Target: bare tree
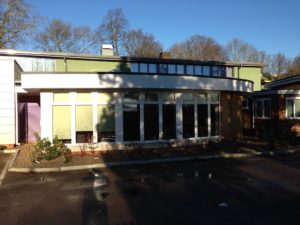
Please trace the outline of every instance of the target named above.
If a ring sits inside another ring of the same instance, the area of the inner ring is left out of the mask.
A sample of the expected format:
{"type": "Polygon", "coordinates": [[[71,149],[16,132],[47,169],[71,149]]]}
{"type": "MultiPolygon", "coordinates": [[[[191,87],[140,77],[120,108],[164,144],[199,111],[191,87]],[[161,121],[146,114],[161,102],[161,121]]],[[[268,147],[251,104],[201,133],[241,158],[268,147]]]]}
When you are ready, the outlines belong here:
{"type": "Polygon", "coordinates": [[[87,26],[81,26],[73,28],[73,36],[74,44],[72,48],[73,52],[86,53],[96,53],[96,42],[95,35],[91,28],[87,26]]]}
{"type": "Polygon", "coordinates": [[[227,59],[233,61],[239,62],[239,61],[258,62],[260,61],[259,57],[260,52],[252,45],[247,43],[240,39],[236,38],[234,38],[226,45],[225,50],[227,59]]]}
{"type": "Polygon", "coordinates": [[[289,61],[284,54],[280,53],[279,53],[272,55],[270,66],[271,74],[277,78],[277,79],[281,79],[282,78],[286,75],[289,63],[289,61]]]}
{"type": "Polygon", "coordinates": [[[113,45],[115,54],[118,55],[120,54],[120,47],[122,46],[122,42],[124,35],[128,28],[129,23],[121,8],[116,8],[118,9],[113,9],[108,11],[102,22],[99,26],[96,31],[99,43],[102,44],[105,42],[110,43],[113,45]]]}
{"type": "Polygon", "coordinates": [[[171,57],[176,58],[180,58],[191,59],[208,61],[211,60],[224,60],[225,57],[223,47],[216,42],[215,40],[210,37],[198,35],[193,35],[185,41],[181,43],[173,44],[175,45],[171,46],[170,51],[171,57]]]}
{"type": "Polygon", "coordinates": [[[1,0],[0,3],[0,48],[14,48],[20,44],[24,43],[25,39],[32,33],[31,31],[36,27],[37,23],[37,18],[32,12],[32,6],[26,3],[22,0],[1,0]]]}
{"type": "Polygon", "coordinates": [[[288,67],[288,75],[292,76],[299,75],[300,75],[300,54],[293,59],[288,67]]]}
{"type": "Polygon", "coordinates": [[[128,32],[125,33],[123,43],[126,52],[128,56],[145,57],[158,57],[160,52],[162,52],[163,49],[162,44],[155,40],[155,37],[151,34],[144,33],[142,30],[138,29],[139,30],[132,30],[128,32]]]}

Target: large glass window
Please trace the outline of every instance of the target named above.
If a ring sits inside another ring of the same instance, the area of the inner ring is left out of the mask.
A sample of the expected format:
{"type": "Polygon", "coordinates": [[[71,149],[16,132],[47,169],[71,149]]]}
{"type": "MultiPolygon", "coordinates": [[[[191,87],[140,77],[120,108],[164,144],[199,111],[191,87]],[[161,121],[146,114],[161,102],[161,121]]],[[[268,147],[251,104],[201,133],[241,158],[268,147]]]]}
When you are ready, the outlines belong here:
{"type": "Polygon", "coordinates": [[[147,65],[149,66],[149,73],[157,73],[157,65],[155,64],[151,64],[147,65]]]}
{"type": "Polygon", "coordinates": [[[139,104],[124,104],[123,107],[123,140],[126,141],[139,141],[140,139],[140,109],[139,104]]]}
{"type": "Polygon", "coordinates": [[[184,65],[177,65],[177,74],[184,74],[185,73],[184,69],[184,65]]]}
{"type": "Polygon", "coordinates": [[[203,75],[202,72],[202,66],[197,65],[197,66],[194,67],[194,74],[197,75],[203,75]]]}
{"type": "Polygon", "coordinates": [[[176,65],[174,64],[168,64],[168,73],[171,74],[175,74],[176,72],[176,65]]]}
{"type": "Polygon", "coordinates": [[[115,140],[115,109],[114,105],[98,105],[97,110],[97,128],[98,138],[98,142],[114,142],[115,140]]]}
{"type": "Polygon", "coordinates": [[[193,75],[194,73],[194,66],[192,65],[187,65],[186,68],[186,73],[190,75],[193,75]]]}
{"type": "Polygon", "coordinates": [[[271,116],[271,103],[270,99],[259,99],[255,100],[255,114],[256,118],[261,118],[263,119],[272,117],[271,116]]]}
{"type": "Polygon", "coordinates": [[[218,66],[213,66],[212,69],[212,76],[217,76],[215,77],[220,76],[220,67],[218,66]]]}
{"type": "Polygon", "coordinates": [[[175,93],[169,92],[164,92],[163,95],[163,101],[166,102],[175,102],[175,93]]]}
{"type": "Polygon", "coordinates": [[[69,93],[54,93],[53,96],[53,101],[56,103],[60,103],[69,102],[70,98],[69,97],[69,93]]]}
{"type": "Polygon", "coordinates": [[[139,71],[139,64],[137,63],[131,63],[131,72],[133,72],[138,73],[139,71]]]}
{"type": "Polygon", "coordinates": [[[208,66],[203,66],[203,75],[206,76],[210,76],[210,67],[208,66]]]}
{"type": "Polygon", "coordinates": [[[194,129],[194,105],[192,104],[184,104],[182,105],[183,125],[183,138],[190,138],[195,136],[194,129]]]}
{"type": "Polygon", "coordinates": [[[198,136],[201,137],[207,137],[208,135],[208,105],[206,104],[198,104],[197,107],[198,126],[198,136]]]}
{"type": "Polygon", "coordinates": [[[226,67],[222,66],[221,68],[220,66],[220,76],[222,77],[226,77],[226,67]]]}
{"type": "Polygon", "coordinates": [[[157,102],[158,100],[158,93],[156,92],[152,92],[149,91],[145,92],[145,102],[157,102]]]}
{"type": "Polygon", "coordinates": [[[92,97],[91,93],[77,93],[76,100],[77,98],[77,102],[82,103],[90,103],[92,101],[92,97]]]}
{"type": "Polygon", "coordinates": [[[176,105],[174,104],[163,104],[163,139],[175,139],[176,137],[176,105]]]}
{"type": "Polygon", "coordinates": [[[211,136],[221,135],[220,134],[220,120],[219,109],[219,105],[217,104],[212,104],[210,105],[211,113],[211,136]]]}
{"type": "Polygon", "coordinates": [[[76,142],[79,143],[89,143],[93,142],[93,115],[92,106],[90,105],[77,105],[76,108],[76,142]]]}
{"type": "Polygon", "coordinates": [[[65,143],[71,143],[71,106],[53,106],[52,110],[53,130],[53,138],[56,136],[65,143]]]}
{"type": "Polygon", "coordinates": [[[227,77],[234,77],[233,70],[234,72],[233,68],[234,67],[227,67],[227,77]]]}
{"type": "Polygon", "coordinates": [[[296,118],[299,119],[300,117],[300,99],[298,98],[289,98],[288,100],[287,98],[286,105],[286,112],[287,118],[294,119],[292,118],[296,118]]]}
{"type": "Polygon", "coordinates": [[[158,104],[145,104],[144,107],[144,128],[145,140],[158,140],[159,138],[159,111],[158,104]]]}
{"type": "Polygon", "coordinates": [[[162,73],[168,73],[168,64],[160,64],[160,68],[159,72],[162,73]]]}
{"type": "Polygon", "coordinates": [[[124,95],[124,102],[138,102],[139,100],[139,92],[129,91],[130,92],[125,92],[124,95]]]}
{"type": "Polygon", "coordinates": [[[140,63],[140,72],[143,73],[148,73],[148,65],[145,63],[140,63]]]}

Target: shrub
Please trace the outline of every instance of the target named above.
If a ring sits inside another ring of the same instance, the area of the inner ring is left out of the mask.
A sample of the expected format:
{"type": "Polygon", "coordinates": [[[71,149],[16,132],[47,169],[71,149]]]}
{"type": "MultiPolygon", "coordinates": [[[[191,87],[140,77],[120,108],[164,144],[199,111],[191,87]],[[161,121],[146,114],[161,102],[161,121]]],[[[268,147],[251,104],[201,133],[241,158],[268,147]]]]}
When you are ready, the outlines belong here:
{"type": "Polygon", "coordinates": [[[52,160],[62,155],[64,163],[70,162],[71,158],[71,151],[63,142],[59,140],[57,136],[56,135],[54,139],[52,144],[48,138],[43,138],[41,139],[39,135],[35,134],[37,140],[35,144],[33,145],[34,149],[31,152],[30,157],[32,162],[34,163],[41,160],[45,159],[46,160],[52,160]]]}
{"type": "Polygon", "coordinates": [[[0,150],[5,150],[7,147],[4,145],[0,145],[0,150]]]}

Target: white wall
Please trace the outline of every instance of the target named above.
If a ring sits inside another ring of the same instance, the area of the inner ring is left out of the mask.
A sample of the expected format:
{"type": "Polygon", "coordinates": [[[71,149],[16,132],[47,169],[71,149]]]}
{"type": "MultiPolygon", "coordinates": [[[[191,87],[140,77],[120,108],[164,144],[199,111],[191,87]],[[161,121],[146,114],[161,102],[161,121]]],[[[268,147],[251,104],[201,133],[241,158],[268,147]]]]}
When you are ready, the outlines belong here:
{"type": "Polygon", "coordinates": [[[194,76],[150,75],[114,74],[109,74],[79,73],[57,74],[59,73],[51,74],[44,73],[38,74],[27,73],[22,75],[22,87],[25,89],[97,89],[101,88],[105,89],[112,88],[145,88],[166,89],[189,90],[206,90],[229,91],[253,92],[253,82],[242,80],[208,77],[194,76]]]}
{"type": "Polygon", "coordinates": [[[15,64],[14,60],[9,60],[1,59],[0,62],[0,144],[15,144],[15,138],[16,140],[15,131],[15,93],[14,87],[15,89],[14,80],[15,72],[19,70],[15,70],[15,64]]]}

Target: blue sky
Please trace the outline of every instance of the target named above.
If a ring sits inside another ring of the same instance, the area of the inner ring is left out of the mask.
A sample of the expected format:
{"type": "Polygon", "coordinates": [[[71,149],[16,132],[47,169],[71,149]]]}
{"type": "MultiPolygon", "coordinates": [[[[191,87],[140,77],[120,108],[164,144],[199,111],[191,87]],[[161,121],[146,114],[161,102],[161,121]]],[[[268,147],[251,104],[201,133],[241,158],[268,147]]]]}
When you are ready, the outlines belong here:
{"type": "Polygon", "coordinates": [[[221,44],[224,45],[233,38],[237,37],[270,54],[281,52],[290,58],[300,54],[300,0],[287,0],[283,1],[277,0],[187,0],[150,0],[146,1],[138,0],[26,0],[30,3],[35,6],[35,11],[41,15],[47,17],[51,20],[56,18],[70,22],[74,25],[88,25],[95,29],[98,26],[109,9],[121,7],[130,23],[130,28],[140,28],[147,32],[151,33],[164,45],[165,51],[174,43],[183,41],[190,36],[194,34],[206,35],[211,37],[221,44]]]}

